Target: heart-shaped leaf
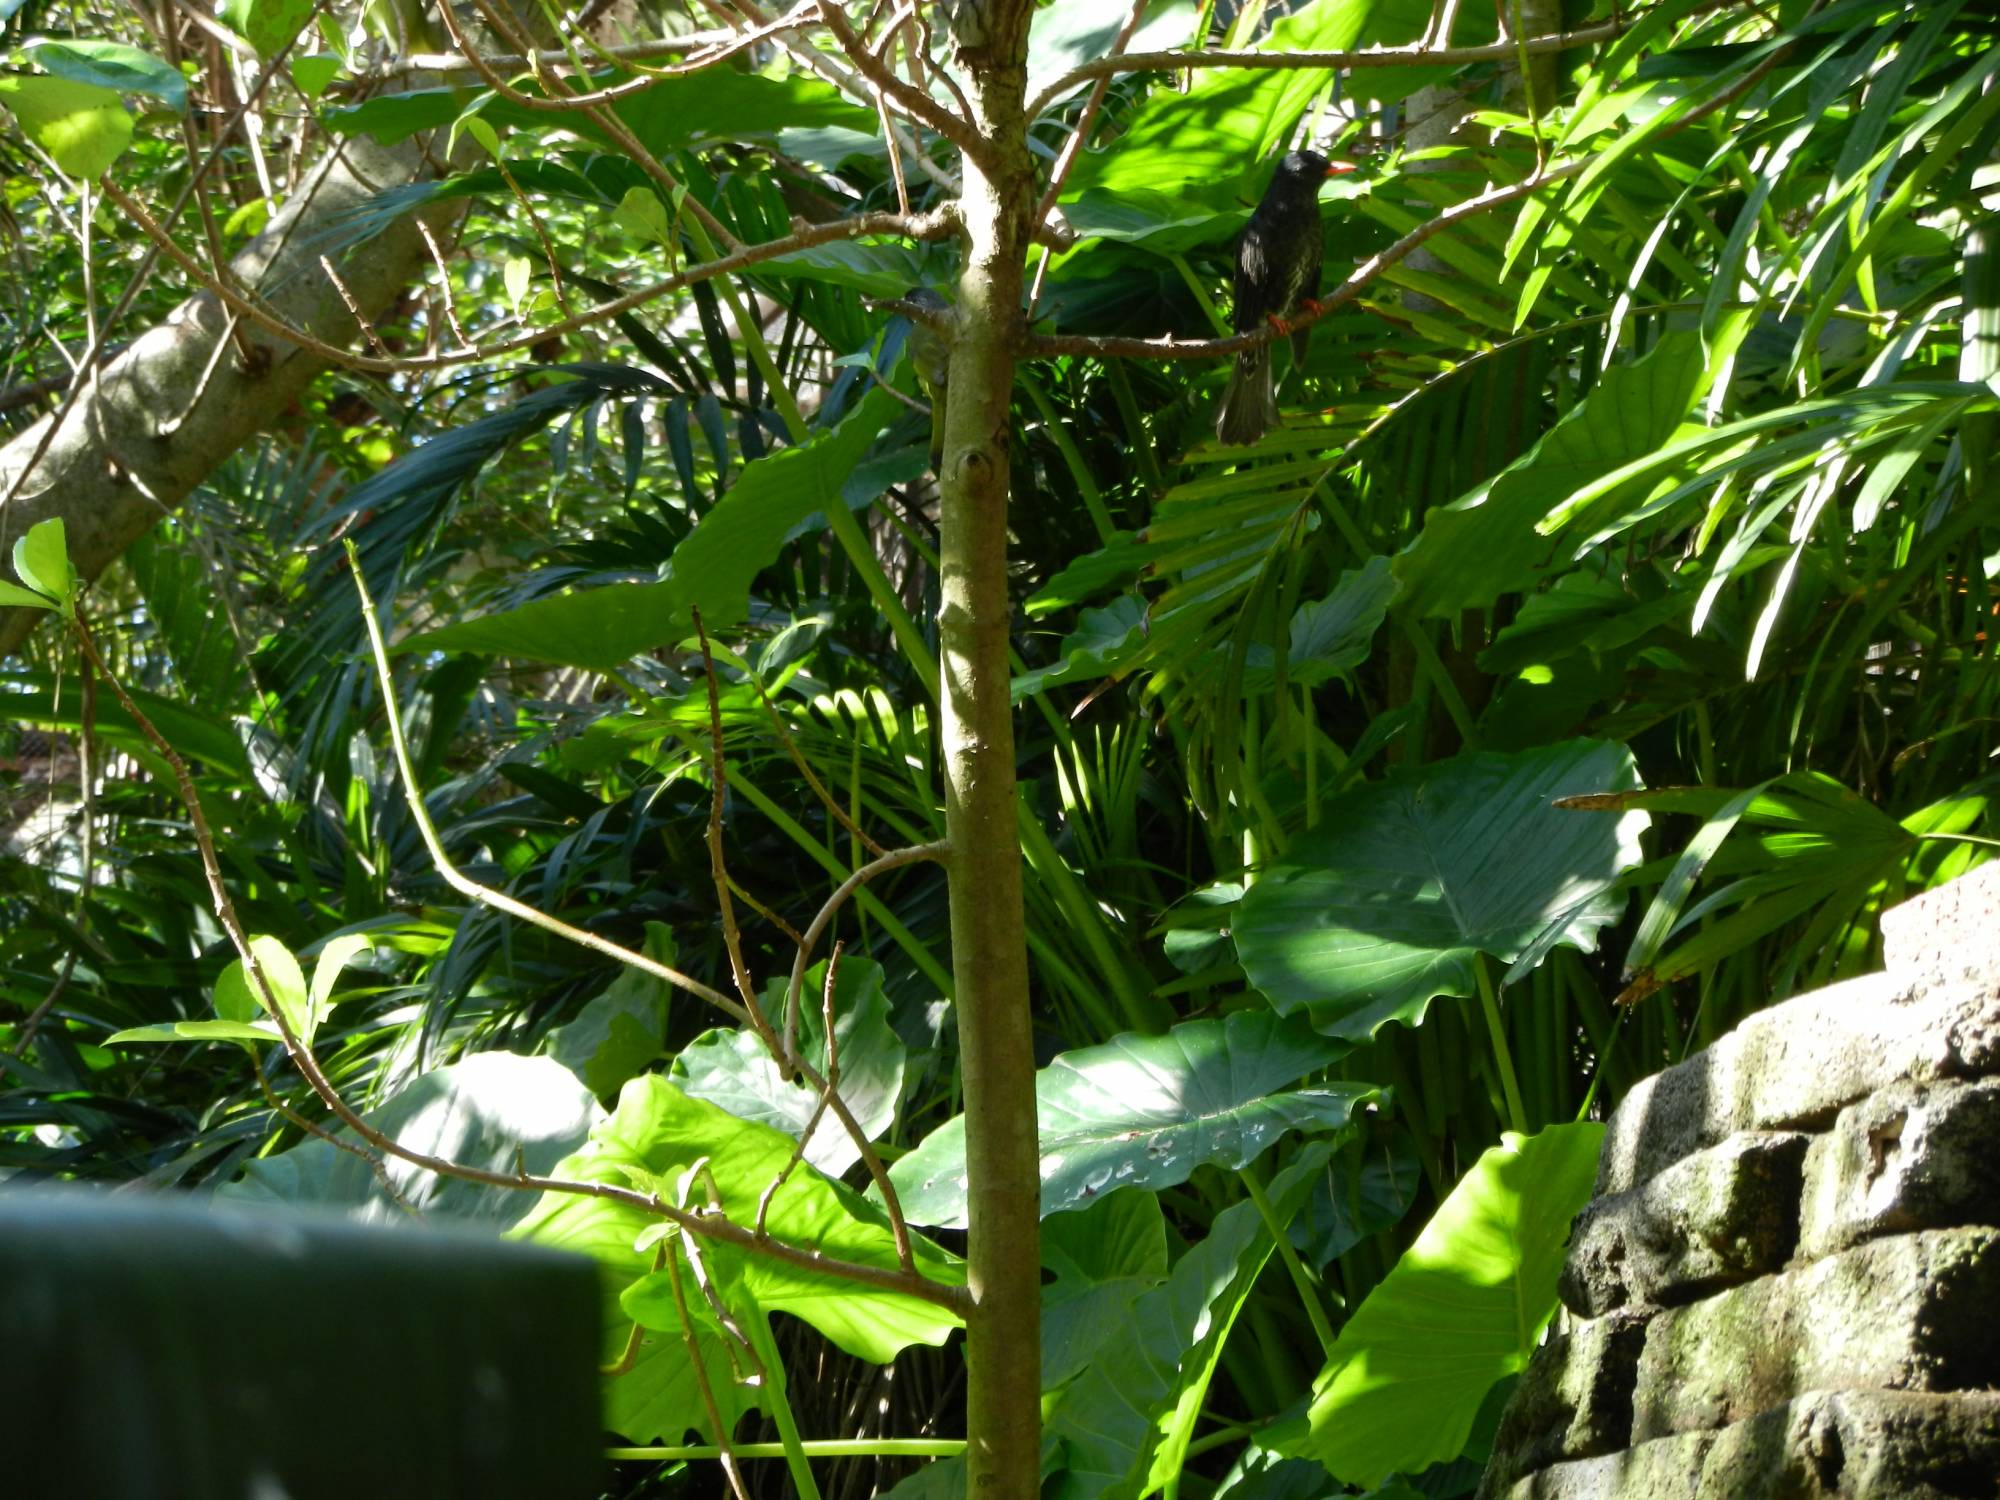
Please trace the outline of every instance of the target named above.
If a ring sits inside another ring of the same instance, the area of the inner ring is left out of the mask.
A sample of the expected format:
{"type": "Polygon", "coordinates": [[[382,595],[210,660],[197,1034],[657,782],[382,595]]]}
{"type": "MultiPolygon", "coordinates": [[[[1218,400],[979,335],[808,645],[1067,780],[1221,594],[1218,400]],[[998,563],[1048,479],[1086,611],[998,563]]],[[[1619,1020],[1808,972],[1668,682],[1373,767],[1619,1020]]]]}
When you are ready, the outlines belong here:
{"type": "Polygon", "coordinates": [[[1285,863],[1246,891],[1234,933],[1238,956],[1252,983],[1286,1013],[1304,1010],[1322,1032],[1353,1041],[1366,1040],[1389,1019],[1415,1026],[1436,994],[1471,994],[1476,956],[1483,952],[1507,962],[1559,940],[1587,950],[1625,907],[1614,881],[1642,857],[1637,837],[1649,820],[1642,811],[1579,811],[1552,805],[1559,797],[1634,788],[1639,782],[1631,753],[1620,745],[1578,739],[1513,755],[1466,754],[1356,789],[1325,804],[1318,832],[1294,842],[1285,863]]]}
{"type": "MultiPolygon", "coordinates": [[[[1196,1167],[1210,1162],[1239,1169],[1289,1130],[1321,1131],[1341,1128],[1377,1091],[1368,1084],[1344,1083],[1288,1091],[1285,1086],[1344,1055],[1346,1047],[1269,1011],[1255,1010],[1180,1025],[1159,1036],[1122,1035],[1108,1043],[1063,1054],[1036,1075],[1041,1156],[1041,1208],[1044,1216],[1086,1206],[1103,1194],[1124,1187],[1163,1188],[1183,1182],[1196,1167]]],[[[964,1123],[962,1115],[942,1125],[890,1172],[905,1212],[914,1221],[957,1228],[966,1222],[964,1123]]]]}

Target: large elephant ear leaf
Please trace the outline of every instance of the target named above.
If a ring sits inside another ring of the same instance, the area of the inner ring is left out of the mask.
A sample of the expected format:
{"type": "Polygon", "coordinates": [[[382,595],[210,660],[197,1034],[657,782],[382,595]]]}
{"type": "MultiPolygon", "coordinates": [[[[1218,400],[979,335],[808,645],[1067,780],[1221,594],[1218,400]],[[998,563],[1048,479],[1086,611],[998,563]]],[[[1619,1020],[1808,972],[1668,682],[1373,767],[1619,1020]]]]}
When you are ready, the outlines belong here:
{"type": "Polygon", "coordinates": [[[1415,1473],[1461,1454],[1488,1393],[1498,1381],[1523,1369],[1555,1307],[1557,1280],[1571,1221],[1589,1198],[1604,1126],[1586,1122],[1550,1127],[1529,1138],[1509,1132],[1461,1179],[1417,1240],[1343,1327],[1318,1380],[1307,1418],[1279,1424],[1263,1441],[1276,1452],[1320,1460],[1335,1476],[1352,1484],[1377,1485],[1394,1472],[1415,1473]]]}
{"type": "Polygon", "coordinates": [[[1317,833],[1294,844],[1287,862],[1246,891],[1233,937],[1249,980],[1285,1014],[1304,1010],[1322,1033],[1352,1041],[1366,1040],[1389,1019],[1416,1025],[1433,996],[1471,993],[1478,953],[1510,963],[1562,943],[1589,950],[1599,929],[1618,918],[1625,904],[1616,879],[1640,860],[1639,834],[1649,820],[1643,812],[1558,807],[1557,799],[1636,788],[1639,778],[1629,750],[1614,744],[1579,739],[1512,755],[1478,753],[1459,756],[1343,794],[1323,807],[1317,833]]]}
{"type": "MultiPolygon", "coordinates": [[[[1108,1043],[1063,1054],[1037,1074],[1042,1215],[1086,1208],[1104,1194],[1129,1186],[1157,1190],[1177,1185],[1204,1163],[1240,1169],[1288,1131],[1339,1132],[1378,1091],[1367,1083],[1337,1082],[1296,1089],[1287,1086],[1346,1054],[1346,1046],[1316,1033],[1301,1019],[1288,1019],[1261,1009],[1185,1023],[1160,1036],[1120,1035],[1108,1043]]],[[[904,1211],[912,1222],[960,1228],[967,1221],[963,1115],[938,1128],[890,1171],[904,1211]]]]}

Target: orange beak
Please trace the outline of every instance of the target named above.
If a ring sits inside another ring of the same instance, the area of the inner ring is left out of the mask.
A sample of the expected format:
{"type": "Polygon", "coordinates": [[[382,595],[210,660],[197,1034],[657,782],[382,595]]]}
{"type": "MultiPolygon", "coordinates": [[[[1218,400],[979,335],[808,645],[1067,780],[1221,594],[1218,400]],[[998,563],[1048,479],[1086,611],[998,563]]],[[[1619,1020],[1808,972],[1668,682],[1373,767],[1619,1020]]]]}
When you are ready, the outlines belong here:
{"type": "Polygon", "coordinates": [[[1327,167],[1325,175],[1329,178],[1353,172],[1357,169],[1353,163],[1345,162],[1331,162],[1327,167]]]}

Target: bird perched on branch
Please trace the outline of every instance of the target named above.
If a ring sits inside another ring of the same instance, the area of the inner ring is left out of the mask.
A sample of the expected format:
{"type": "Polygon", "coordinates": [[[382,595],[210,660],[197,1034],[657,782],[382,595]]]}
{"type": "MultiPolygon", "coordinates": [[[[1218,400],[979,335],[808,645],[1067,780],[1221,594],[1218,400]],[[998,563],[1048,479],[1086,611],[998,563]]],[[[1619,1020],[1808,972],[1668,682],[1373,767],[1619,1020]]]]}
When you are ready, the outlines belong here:
{"type": "MultiPolygon", "coordinates": [[[[1291,329],[1288,318],[1299,310],[1316,310],[1323,253],[1317,198],[1319,187],[1327,178],[1353,169],[1309,151],[1297,150],[1284,155],[1238,246],[1233,285],[1233,328],[1238,334],[1254,331],[1267,322],[1281,332],[1290,332],[1296,363],[1304,360],[1311,329],[1291,329]]],[[[1226,444],[1245,445],[1256,442],[1278,420],[1269,343],[1238,354],[1217,420],[1217,437],[1226,444]]]]}
{"type": "MultiPolygon", "coordinates": [[[[930,454],[932,471],[941,477],[950,350],[945,338],[929,325],[912,320],[906,348],[908,357],[931,406],[930,454]]],[[[914,287],[907,292],[904,300],[914,306],[949,318],[953,311],[951,304],[937,292],[925,287],[914,287]]]]}

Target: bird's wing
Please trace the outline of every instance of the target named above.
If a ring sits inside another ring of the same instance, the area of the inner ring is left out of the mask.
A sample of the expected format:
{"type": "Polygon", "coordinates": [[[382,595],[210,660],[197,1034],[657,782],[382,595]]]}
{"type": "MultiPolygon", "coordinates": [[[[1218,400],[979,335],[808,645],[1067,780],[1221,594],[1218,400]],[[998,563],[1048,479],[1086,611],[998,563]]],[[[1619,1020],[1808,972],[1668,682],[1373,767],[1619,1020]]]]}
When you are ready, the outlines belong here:
{"type": "Polygon", "coordinates": [[[1233,284],[1233,330],[1239,333],[1251,331],[1263,325],[1268,313],[1275,310],[1268,303],[1272,269],[1270,263],[1270,240],[1266,225],[1254,214],[1245,230],[1238,249],[1233,284]]]}

